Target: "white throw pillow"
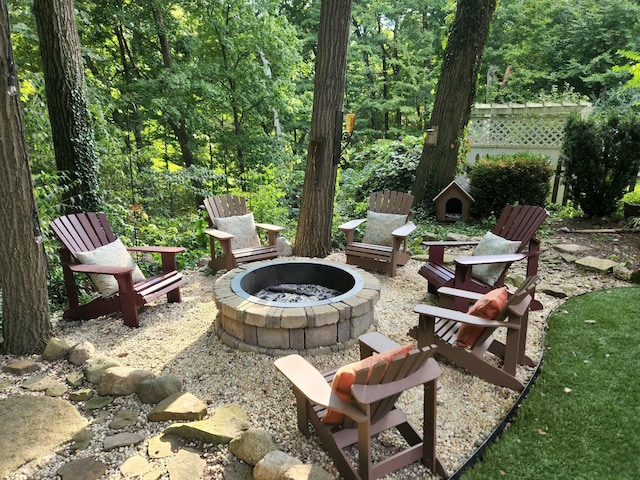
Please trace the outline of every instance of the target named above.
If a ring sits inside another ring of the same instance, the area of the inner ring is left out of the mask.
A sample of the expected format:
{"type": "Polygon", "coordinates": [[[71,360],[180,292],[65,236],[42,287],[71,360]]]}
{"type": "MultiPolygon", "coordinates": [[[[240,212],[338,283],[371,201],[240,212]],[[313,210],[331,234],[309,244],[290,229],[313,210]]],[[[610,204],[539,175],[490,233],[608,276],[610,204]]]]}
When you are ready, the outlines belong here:
{"type": "MultiPolygon", "coordinates": [[[[473,253],[474,256],[510,254],[516,253],[521,243],[517,241],[510,241],[494,234],[488,231],[483,237],[473,253]]],[[[472,276],[476,279],[481,281],[489,285],[493,286],[502,273],[507,264],[499,262],[498,264],[476,265],[472,267],[472,276]]]]}
{"type": "Polygon", "coordinates": [[[393,237],[391,233],[398,228],[406,224],[407,220],[407,215],[379,213],[368,210],[365,232],[361,243],[389,246],[393,246],[393,237]]]}
{"type": "MultiPolygon", "coordinates": [[[[144,281],[145,277],[120,239],[116,239],[115,241],[91,251],[81,252],[76,252],[75,256],[80,263],[91,265],[126,267],[134,267],[132,274],[134,283],[144,281]]],[[[113,275],[99,274],[91,274],[89,275],[103,297],[107,297],[117,292],[119,288],[116,280],[113,275]]]]}
{"type": "Polygon", "coordinates": [[[259,239],[254,221],[253,212],[239,216],[221,217],[215,219],[215,224],[217,229],[225,232],[234,235],[231,241],[231,246],[232,250],[254,247],[259,247],[261,244],[259,239]]]}

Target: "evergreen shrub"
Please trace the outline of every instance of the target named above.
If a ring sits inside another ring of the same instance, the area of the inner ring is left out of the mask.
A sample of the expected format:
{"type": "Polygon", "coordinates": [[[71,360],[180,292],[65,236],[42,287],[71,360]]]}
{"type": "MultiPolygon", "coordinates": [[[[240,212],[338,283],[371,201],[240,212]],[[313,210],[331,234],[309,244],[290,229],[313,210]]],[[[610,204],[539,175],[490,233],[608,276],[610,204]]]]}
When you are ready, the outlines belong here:
{"type": "Polygon", "coordinates": [[[553,171],[547,156],[542,154],[526,152],[514,154],[485,157],[477,161],[469,172],[470,194],[474,198],[473,213],[475,217],[483,218],[492,214],[498,216],[506,205],[515,205],[513,204],[544,206],[550,191],[550,181],[553,171]]]}
{"type": "Polygon", "coordinates": [[[640,166],[640,155],[637,150],[640,143],[640,118],[636,115],[619,115],[616,111],[602,115],[583,119],[574,114],[568,119],[565,129],[561,157],[564,167],[564,176],[570,198],[581,208],[586,216],[591,217],[609,216],[615,212],[621,199],[630,185],[635,185],[636,179],[640,166]]]}

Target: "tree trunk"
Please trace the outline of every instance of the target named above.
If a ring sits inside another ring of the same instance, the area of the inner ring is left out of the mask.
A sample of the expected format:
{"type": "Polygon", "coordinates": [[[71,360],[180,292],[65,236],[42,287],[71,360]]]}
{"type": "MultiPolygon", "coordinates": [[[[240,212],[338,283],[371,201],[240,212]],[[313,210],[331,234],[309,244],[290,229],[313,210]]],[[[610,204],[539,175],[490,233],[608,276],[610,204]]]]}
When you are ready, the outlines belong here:
{"type": "Polygon", "coordinates": [[[24,131],[23,117],[18,94],[10,96],[8,92],[7,78],[17,78],[14,72],[6,0],[0,0],[0,171],[4,172],[0,177],[0,196],[3,200],[3,206],[0,210],[0,231],[2,235],[2,247],[0,251],[0,284],[2,292],[2,319],[3,349],[10,353],[19,355],[41,353],[52,334],[47,293],[46,260],[41,238],[24,131]]]}
{"type": "Polygon", "coordinates": [[[323,257],[331,252],[331,235],[337,168],[341,153],[342,117],[346,77],[346,63],[352,0],[322,0],[321,8],[314,85],[314,96],[310,140],[295,245],[296,256],[323,257]]]}
{"type": "Polygon", "coordinates": [[[496,0],[458,0],[456,13],[445,51],[444,58],[429,128],[437,129],[437,144],[433,145],[425,142],[412,191],[415,198],[414,204],[431,207],[433,198],[455,178],[459,145],[464,128],[468,122],[475,95],[477,79],[483,53],[496,5],[496,0]]]}
{"type": "Polygon", "coordinates": [[[40,44],[40,52],[42,57],[47,101],[57,169],[61,173],[66,174],[67,178],[60,178],[64,190],[63,199],[65,211],[69,212],[84,211],[98,211],[102,209],[99,187],[98,161],[86,96],[85,78],[78,34],[75,22],[73,0],[34,0],[34,11],[40,44]]]}

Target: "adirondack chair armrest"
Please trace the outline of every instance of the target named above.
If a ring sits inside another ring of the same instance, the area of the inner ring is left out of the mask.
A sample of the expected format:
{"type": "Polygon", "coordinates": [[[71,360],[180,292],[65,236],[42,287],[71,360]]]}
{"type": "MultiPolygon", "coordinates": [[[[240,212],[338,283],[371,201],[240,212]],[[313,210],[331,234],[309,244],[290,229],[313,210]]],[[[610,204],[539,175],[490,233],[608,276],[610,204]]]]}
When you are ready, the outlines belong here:
{"type": "Polygon", "coordinates": [[[366,415],[351,403],[341,400],[333,391],[321,373],[300,355],[294,354],[279,358],[273,363],[276,367],[289,381],[293,386],[298,391],[313,403],[328,408],[345,415],[351,418],[355,421],[362,421],[366,419],[366,415]]]}
{"type": "Polygon", "coordinates": [[[343,231],[353,230],[357,228],[359,226],[367,220],[363,218],[364,219],[358,219],[352,220],[338,226],[339,229],[343,231]]]}
{"type": "Polygon", "coordinates": [[[131,247],[127,247],[127,250],[137,252],[153,253],[168,254],[175,254],[183,252],[187,250],[183,247],[176,247],[154,246],[135,246],[131,247]]]}
{"type": "Polygon", "coordinates": [[[121,275],[133,272],[133,267],[125,267],[105,266],[86,264],[69,264],[68,266],[70,270],[77,273],[96,274],[117,275],[121,275]]]}
{"type": "Polygon", "coordinates": [[[442,265],[444,262],[444,256],[445,248],[449,248],[465,246],[475,246],[480,243],[477,241],[424,241],[420,244],[428,249],[428,261],[433,264],[442,265]]]}
{"type": "Polygon", "coordinates": [[[516,253],[518,254],[487,255],[456,257],[454,261],[456,265],[467,266],[500,263],[512,263],[526,258],[525,254],[516,253]]]}
{"type": "Polygon", "coordinates": [[[346,240],[346,245],[354,242],[356,228],[360,226],[362,223],[366,222],[366,219],[355,219],[338,226],[338,229],[344,233],[346,240]]]}
{"type": "Polygon", "coordinates": [[[393,231],[392,234],[395,237],[399,237],[403,239],[408,237],[417,227],[413,222],[407,222],[406,224],[401,227],[398,228],[393,231]]]}
{"type": "Polygon", "coordinates": [[[420,245],[431,248],[433,247],[438,248],[454,247],[467,246],[474,246],[479,244],[479,241],[474,241],[468,240],[470,241],[422,241],[420,245]]]}
{"type": "Polygon", "coordinates": [[[370,385],[360,384],[354,384],[351,388],[352,395],[356,401],[362,404],[370,404],[405,391],[405,390],[437,380],[440,376],[442,371],[438,364],[433,358],[429,358],[422,367],[412,374],[397,381],[387,383],[370,385]]]}
{"type": "Polygon", "coordinates": [[[490,320],[454,310],[446,308],[422,304],[418,304],[414,309],[414,312],[423,315],[434,318],[438,318],[448,320],[480,327],[504,327],[517,329],[521,328],[519,323],[496,320],[490,320]]]}
{"type": "Polygon", "coordinates": [[[279,232],[285,230],[285,227],[264,223],[255,223],[256,228],[261,228],[268,231],[279,232]]]}
{"type": "Polygon", "coordinates": [[[162,271],[166,273],[177,270],[176,255],[187,250],[183,247],[151,246],[135,246],[133,247],[128,247],[127,250],[135,252],[150,253],[156,253],[161,255],[162,271]]]}
{"type": "Polygon", "coordinates": [[[440,296],[443,296],[455,298],[463,298],[474,302],[480,299],[484,294],[484,293],[475,292],[467,290],[457,288],[449,287],[440,287],[437,291],[440,296]]]}
{"type": "Polygon", "coordinates": [[[232,235],[232,234],[212,228],[207,228],[206,230],[205,228],[205,233],[215,238],[220,241],[233,239],[234,235],[232,235]]]}

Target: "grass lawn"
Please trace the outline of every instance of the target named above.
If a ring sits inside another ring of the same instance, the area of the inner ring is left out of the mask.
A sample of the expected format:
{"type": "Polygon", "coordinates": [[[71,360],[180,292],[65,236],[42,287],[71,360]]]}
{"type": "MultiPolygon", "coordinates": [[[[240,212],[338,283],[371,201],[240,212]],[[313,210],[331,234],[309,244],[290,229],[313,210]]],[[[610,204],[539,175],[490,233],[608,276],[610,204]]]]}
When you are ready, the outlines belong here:
{"type": "Polygon", "coordinates": [[[598,480],[604,479],[629,480],[640,478],[640,287],[630,287],[596,291],[569,299],[549,316],[546,338],[546,356],[540,375],[515,417],[513,423],[494,444],[489,447],[480,461],[460,477],[464,480],[492,478],[598,480]]]}

